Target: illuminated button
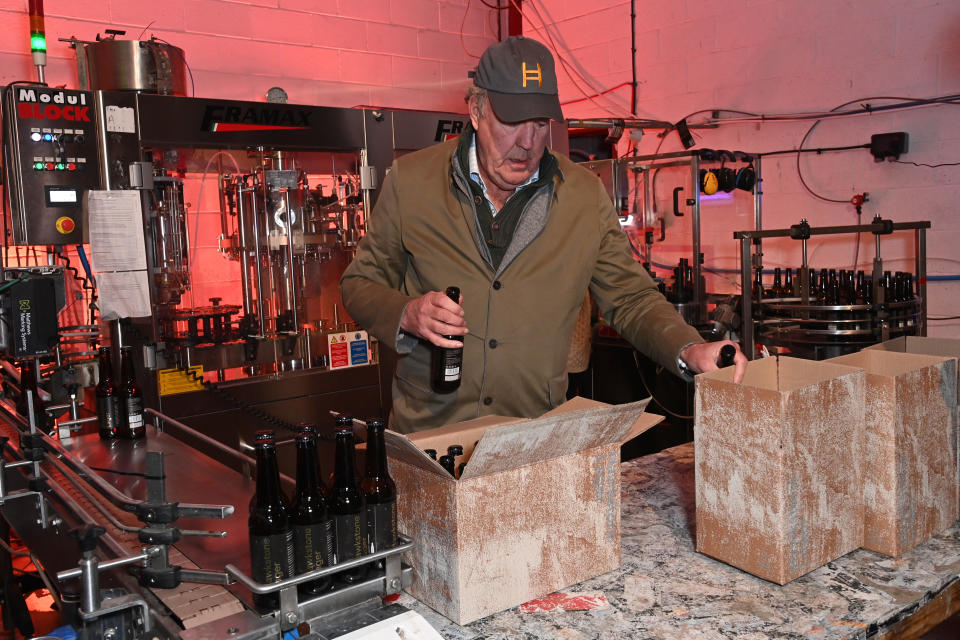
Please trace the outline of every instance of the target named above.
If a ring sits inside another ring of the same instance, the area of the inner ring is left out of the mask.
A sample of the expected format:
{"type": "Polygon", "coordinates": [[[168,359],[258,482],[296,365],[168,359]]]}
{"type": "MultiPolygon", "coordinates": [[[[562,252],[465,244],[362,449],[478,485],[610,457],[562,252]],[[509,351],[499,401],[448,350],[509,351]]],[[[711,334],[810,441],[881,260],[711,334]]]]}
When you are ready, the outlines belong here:
{"type": "Polygon", "coordinates": [[[76,227],[75,221],[70,217],[64,216],[57,219],[56,224],[56,228],[58,232],[64,235],[72,233],[76,227]]]}
{"type": "Polygon", "coordinates": [[[37,170],[41,171],[43,170],[45,166],[43,162],[35,162],[34,165],[34,169],[37,170]]]}
{"type": "Polygon", "coordinates": [[[75,163],[71,162],[67,164],[67,170],[70,171],[74,171],[77,169],[77,165],[75,163]]]}
{"type": "Polygon", "coordinates": [[[62,163],[57,163],[56,166],[56,170],[61,171],[66,169],[66,165],[62,163]]]}
{"type": "Polygon", "coordinates": [[[32,141],[37,142],[41,141],[42,137],[42,134],[38,132],[33,132],[30,137],[32,141]]]}
{"type": "Polygon", "coordinates": [[[53,135],[50,133],[47,133],[43,134],[43,140],[48,142],[52,140],[53,139],[53,135]]]}
{"type": "Polygon", "coordinates": [[[45,165],[45,170],[50,171],[51,171],[55,170],[55,164],[52,162],[47,162],[45,165]]]}

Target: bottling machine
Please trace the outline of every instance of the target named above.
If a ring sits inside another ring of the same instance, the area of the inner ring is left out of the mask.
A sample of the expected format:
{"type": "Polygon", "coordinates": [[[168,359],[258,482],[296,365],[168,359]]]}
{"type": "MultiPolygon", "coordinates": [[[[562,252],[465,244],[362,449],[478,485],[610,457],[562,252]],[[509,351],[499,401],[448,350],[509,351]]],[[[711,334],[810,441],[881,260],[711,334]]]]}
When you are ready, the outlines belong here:
{"type": "MultiPolygon", "coordinates": [[[[10,567],[19,555],[31,562],[64,622],[86,639],[161,638],[273,638],[290,633],[325,639],[385,618],[400,620],[402,609],[382,606],[381,597],[409,585],[412,573],[399,559],[413,542],[267,586],[250,579],[246,527],[253,461],[245,449],[255,429],[277,428],[281,477],[289,492],[293,463],[288,428],[307,420],[328,431],[331,411],[374,417],[388,413],[391,363],[341,311],[337,282],[367,227],[380,184],[394,157],[457,135],[467,121],[464,115],[364,108],[352,109],[188,97],[184,51],[162,41],[123,41],[110,32],[93,42],[67,39],[77,52],[79,89],[52,88],[41,82],[15,83],[3,89],[4,203],[13,246],[30,248],[34,263],[17,269],[0,264],[0,349],[4,378],[0,415],[0,575],[8,621],[29,637],[32,627],[10,567]],[[96,345],[134,346],[136,378],[143,389],[149,423],[145,440],[102,440],[90,429],[96,345]],[[298,595],[298,585],[363,564],[367,577],[319,596],[298,595]],[[92,318],[77,326],[62,323],[59,313],[73,296],[84,296],[92,318]],[[223,280],[205,300],[197,300],[198,282],[215,268],[223,280]],[[277,593],[276,609],[257,610],[254,595],[277,593]],[[39,385],[20,377],[15,365],[37,373],[39,385]],[[204,190],[219,205],[205,208],[204,190]],[[11,530],[26,549],[11,547],[11,530]]],[[[566,152],[566,126],[554,125],[551,144],[566,152]]],[[[329,451],[320,453],[323,471],[331,469],[329,451]]]]}

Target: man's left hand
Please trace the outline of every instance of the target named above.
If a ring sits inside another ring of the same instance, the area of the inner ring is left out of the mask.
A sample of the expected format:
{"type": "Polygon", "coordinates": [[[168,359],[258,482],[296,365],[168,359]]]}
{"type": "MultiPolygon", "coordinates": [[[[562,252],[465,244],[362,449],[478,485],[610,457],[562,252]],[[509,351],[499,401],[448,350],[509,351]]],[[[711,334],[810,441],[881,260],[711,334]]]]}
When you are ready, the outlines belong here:
{"type": "Polygon", "coordinates": [[[733,345],[736,350],[736,355],[734,361],[734,383],[740,383],[744,377],[748,361],[736,343],[729,341],[699,343],[688,346],[679,354],[689,369],[695,373],[703,373],[719,369],[720,351],[724,345],[733,345]]]}

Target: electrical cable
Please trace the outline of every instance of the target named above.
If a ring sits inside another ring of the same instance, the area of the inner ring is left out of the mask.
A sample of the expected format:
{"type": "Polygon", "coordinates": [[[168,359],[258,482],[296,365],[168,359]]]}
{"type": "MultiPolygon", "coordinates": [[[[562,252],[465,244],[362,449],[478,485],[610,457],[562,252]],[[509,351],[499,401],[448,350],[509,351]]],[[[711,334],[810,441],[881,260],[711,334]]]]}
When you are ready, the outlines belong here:
{"type": "Polygon", "coordinates": [[[956,320],[960,319],[960,316],[942,316],[936,317],[928,316],[927,319],[929,321],[939,321],[952,320],[956,320]]]}
{"type": "Polygon", "coordinates": [[[150,37],[151,39],[169,46],[180,58],[183,62],[189,76],[191,85],[191,97],[196,97],[194,78],[190,67],[183,52],[178,48],[169,42],[154,35],[150,37]]]}
{"type": "Polygon", "coordinates": [[[908,161],[892,160],[889,162],[900,164],[904,164],[911,165],[919,167],[924,167],[935,168],[947,166],[956,166],[960,165],[960,162],[954,162],[933,164],[912,162],[908,161]]]}
{"type": "MultiPolygon", "coordinates": [[[[585,96],[589,96],[589,93],[583,89],[573,76],[567,61],[561,53],[559,47],[550,32],[545,21],[536,6],[531,0],[530,6],[536,14],[536,17],[540,25],[565,73],[577,90],[585,96]]],[[[598,108],[615,117],[621,117],[622,114],[619,114],[598,103],[590,97],[586,98],[598,108]]],[[[596,93],[602,93],[602,90],[592,85],[590,81],[577,70],[572,70],[596,93]]],[[[532,24],[533,22],[530,18],[523,10],[516,0],[510,0],[521,16],[532,24]]],[[[569,54],[569,49],[564,47],[567,51],[569,54]]]]}
{"type": "Polygon", "coordinates": [[[89,305],[90,319],[89,324],[93,325],[96,324],[96,317],[95,313],[98,297],[96,288],[90,284],[87,278],[82,276],[79,272],[72,264],[66,253],[62,251],[62,247],[58,247],[55,253],[63,262],[66,270],[70,271],[74,279],[81,284],[82,289],[90,292],[90,301],[89,305]]]}
{"type": "Polygon", "coordinates": [[[475,59],[479,59],[481,57],[472,53],[467,49],[464,39],[464,28],[469,11],[471,0],[467,0],[459,31],[461,47],[468,56],[475,59]]]}
{"type": "MultiPolygon", "coordinates": [[[[282,419],[266,411],[245,402],[228,391],[213,383],[205,380],[202,376],[178,363],[175,363],[176,368],[207,390],[217,395],[241,411],[268,424],[297,433],[301,433],[304,431],[292,423],[282,419]]],[[[142,341],[145,337],[132,323],[124,323],[123,331],[130,331],[138,335],[142,341]]],[[[333,437],[323,436],[318,436],[322,439],[332,441],[333,437]]]]}
{"type": "MultiPolygon", "coordinates": [[[[695,416],[679,414],[673,411],[668,408],[659,400],[655,396],[647,383],[641,370],[640,363],[637,352],[633,352],[638,376],[644,388],[651,399],[653,401],[668,414],[679,419],[693,419],[695,416]]],[[[656,370],[658,376],[663,370],[663,366],[658,366],[656,370]]]]}
{"type": "Polygon", "coordinates": [[[874,114],[880,112],[923,107],[928,106],[935,106],[939,104],[960,106],[960,93],[932,98],[918,98],[899,96],[878,96],[861,98],[848,102],[833,110],[825,112],[808,112],[776,115],[758,114],[748,117],[726,119],[712,121],[716,123],[788,122],[828,119],[874,114]],[[860,108],[846,111],[836,111],[841,107],[865,100],[895,100],[900,102],[895,104],[876,106],[865,103],[860,108]]]}
{"type": "MultiPolygon", "coordinates": [[[[214,383],[204,380],[203,376],[178,364],[177,368],[194,381],[202,385],[205,390],[212,392],[252,417],[259,419],[274,426],[296,433],[304,433],[303,429],[264,410],[249,404],[214,383]]],[[[334,437],[318,434],[318,438],[322,440],[333,441],[334,437]]]]}
{"type": "MultiPolygon", "coordinates": [[[[852,104],[859,103],[863,105],[857,114],[872,113],[881,110],[888,110],[892,107],[906,108],[920,102],[927,104],[939,103],[944,104],[960,105],[952,99],[931,99],[919,101],[908,98],[884,96],[870,96],[848,101],[832,109],[828,113],[833,113],[852,104]],[[863,103],[869,100],[898,100],[908,102],[908,105],[886,105],[879,107],[870,107],[869,103],[863,103]]],[[[822,201],[841,204],[849,204],[849,199],[837,199],[824,196],[814,191],[807,183],[803,176],[799,152],[796,159],[797,173],[802,186],[813,196],[822,201]]],[[[809,128],[798,146],[798,150],[802,150],[805,142],[817,126],[824,118],[820,117],[809,128]]],[[[848,112],[843,115],[850,115],[854,112],[848,112]]]]}
{"type": "Polygon", "coordinates": [[[593,97],[598,97],[614,91],[623,87],[632,84],[627,81],[605,90],[599,93],[593,94],[593,96],[586,96],[584,97],[566,101],[561,103],[562,107],[563,106],[576,103],[585,101],[593,97]]]}

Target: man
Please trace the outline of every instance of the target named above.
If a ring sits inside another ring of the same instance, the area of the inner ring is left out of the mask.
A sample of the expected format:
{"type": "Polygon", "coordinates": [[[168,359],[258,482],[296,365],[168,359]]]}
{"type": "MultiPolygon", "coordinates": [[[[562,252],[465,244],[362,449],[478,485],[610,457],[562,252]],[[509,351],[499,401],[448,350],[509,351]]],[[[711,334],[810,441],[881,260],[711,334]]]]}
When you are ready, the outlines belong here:
{"type": "MultiPolygon", "coordinates": [[[[722,343],[703,343],[698,333],[682,320],[631,255],[610,198],[594,175],[566,158],[546,151],[550,119],[562,120],[552,55],[542,44],[528,38],[513,37],[489,47],[482,56],[467,96],[470,124],[458,140],[445,142],[398,159],[387,175],[366,236],[341,280],[342,299],[351,316],[384,344],[400,353],[393,389],[392,429],[409,432],[489,414],[535,417],[565,401],[566,363],[574,323],[588,286],[604,318],[639,350],[677,374],[714,370],[722,343]],[[443,336],[463,336],[462,386],[451,394],[435,394],[430,387],[430,358],[433,347],[457,348],[462,343],[443,336]],[[450,300],[441,291],[452,285],[461,288],[460,305],[450,300]]],[[[738,351],[736,377],[741,379],[747,361],[738,351]]]]}

